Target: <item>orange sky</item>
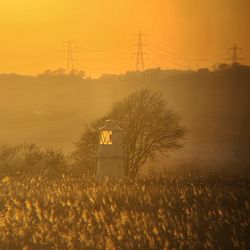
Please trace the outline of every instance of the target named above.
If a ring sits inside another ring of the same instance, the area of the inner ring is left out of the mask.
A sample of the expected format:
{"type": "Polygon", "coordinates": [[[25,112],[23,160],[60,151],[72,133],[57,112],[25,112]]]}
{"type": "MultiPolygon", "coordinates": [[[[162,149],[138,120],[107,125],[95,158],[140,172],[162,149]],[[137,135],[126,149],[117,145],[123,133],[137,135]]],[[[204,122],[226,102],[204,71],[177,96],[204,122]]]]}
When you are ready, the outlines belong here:
{"type": "Polygon", "coordinates": [[[135,69],[135,58],[133,54],[136,49],[130,45],[136,42],[135,34],[141,31],[146,34],[145,41],[149,46],[144,48],[147,53],[145,60],[146,68],[161,66],[165,68],[193,68],[209,66],[216,62],[221,61],[229,56],[227,49],[236,43],[244,49],[244,57],[249,60],[244,62],[249,64],[250,54],[250,0],[245,0],[35,0],[0,0],[0,53],[1,57],[0,66],[0,72],[16,72],[26,74],[36,74],[49,68],[54,69],[66,66],[62,61],[65,57],[63,43],[69,37],[76,42],[75,46],[79,54],[75,55],[79,62],[74,67],[86,71],[88,76],[96,77],[104,73],[117,73],[135,69]]]}

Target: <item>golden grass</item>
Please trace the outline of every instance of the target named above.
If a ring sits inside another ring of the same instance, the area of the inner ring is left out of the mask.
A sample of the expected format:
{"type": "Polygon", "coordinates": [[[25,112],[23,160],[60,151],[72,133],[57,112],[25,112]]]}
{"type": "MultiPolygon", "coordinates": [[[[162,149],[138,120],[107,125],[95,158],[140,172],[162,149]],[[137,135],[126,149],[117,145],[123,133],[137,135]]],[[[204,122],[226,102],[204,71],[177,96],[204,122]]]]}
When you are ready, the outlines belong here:
{"type": "Polygon", "coordinates": [[[220,249],[229,249],[234,248],[247,249],[249,245],[248,235],[250,202],[249,195],[249,179],[226,176],[208,177],[176,176],[169,176],[162,178],[139,181],[133,184],[122,182],[118,183],[102,182],[86,179],[64,178],[52,181],[39,178],[22,178],[4,177],[0,183],[0,249],[220,249]]]}

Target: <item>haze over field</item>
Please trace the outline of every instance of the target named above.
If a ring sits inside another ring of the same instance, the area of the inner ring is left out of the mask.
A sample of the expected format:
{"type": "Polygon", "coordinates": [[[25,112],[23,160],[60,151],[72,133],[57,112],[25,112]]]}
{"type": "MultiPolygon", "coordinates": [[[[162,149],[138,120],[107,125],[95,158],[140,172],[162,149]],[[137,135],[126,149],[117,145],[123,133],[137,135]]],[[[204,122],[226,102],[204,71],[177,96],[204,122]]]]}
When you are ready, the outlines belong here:
{"type": "Polygon", "coordinates": [[[42,75],[38,77],[26,77],[11,75],[0,75],[0,105],[1,109],[0,124],[0,137],[2,141],[16,144],[24,142],[35,143],[45,148],[50,146],[61,149],[67,152],[74,150],[74,144],[79,138],[86,124],[98,118],[110,110],[112,104],[123,99],[134,91],[146,88],[162,93],[170,108],[179,113],[182,118],[182,123],[187,127],[188,131],[183,149],[176,152],[173,157],[183,159],[191,158],[198,159],[206,159],[223,162],[227,160],[238,159],[242,160],[249,156],[249,132],[250,122],[249,118],[250,68],[246,66],[238,66],[213,72],[167,71],[155,69],[137,73],[133,72],[118,76],[106,76],[97,80],[81,79],[70,76],[50,76],[42,75]]]}

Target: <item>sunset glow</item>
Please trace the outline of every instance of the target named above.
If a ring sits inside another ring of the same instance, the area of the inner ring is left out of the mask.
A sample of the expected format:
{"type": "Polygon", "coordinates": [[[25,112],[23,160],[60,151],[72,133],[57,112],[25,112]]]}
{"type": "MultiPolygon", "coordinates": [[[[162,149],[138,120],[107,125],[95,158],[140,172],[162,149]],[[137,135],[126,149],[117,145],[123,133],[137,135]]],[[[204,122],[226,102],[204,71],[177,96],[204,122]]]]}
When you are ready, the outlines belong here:
{"type": "Polygon", "coordinates": [[[185,68],[209,67],[219,61],[225,61],[230,55],[228,50],[235,42],[244,49],[244,58],[249,59],[250,49],[247,37],[249,36],[250,17],[248,13],[250,8],[250,2],[246,0],[235,1],[231,0],[211,1],[180,0],[175,1],[109,0],[105,1],[95,0],[74,0],[70,1],[62,0],[22,0],[2,0],[0,4],[0,14],[1,42],[0,53],[2,59],[0,63],[0,72],[15,72],[25,74],[36,74],[48,69],[65,68],[65,56],[63,42],[70,38],[75,41],[74,48],[78,53],[74,55],[76,60],[74,67],[79,70],[83,70],[90,76],[96,77],[104,73],[118,73],[135,69],[135,56],[136,48],[130,45],[137,43],[136,34],[140,31],[146,34],[143,41],[150,46],[144,47],[145,57],[145,68],[159,67],[187,69],[185,68]]]}

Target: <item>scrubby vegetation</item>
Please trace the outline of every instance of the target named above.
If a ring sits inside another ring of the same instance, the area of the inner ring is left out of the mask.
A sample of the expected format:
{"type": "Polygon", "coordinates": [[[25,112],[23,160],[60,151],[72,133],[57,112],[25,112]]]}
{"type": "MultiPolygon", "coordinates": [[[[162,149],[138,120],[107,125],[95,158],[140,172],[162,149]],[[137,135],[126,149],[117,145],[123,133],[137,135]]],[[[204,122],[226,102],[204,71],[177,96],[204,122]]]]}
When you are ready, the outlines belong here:
{"type": "Polygon", "coordinates": [[[31,175],[29,176],[38,175],[44,175],[52,177],[57,176],[63,173],[67,172],[67,161],[65,155],[61,151],[50,148],[45,150],[40,148],[34,144],[25,144],[13,145],[4,144],[0,145],[0,175],[4,174],[8,176],[23,175],[31,175]]]}
{"type": "Polygon", "coordinates": [[[0,183],[0,249],[233,249],[249,249],[249,213],[250,209],[249,178],[222,174],[200,176],[195,174],[181,175],[169,175],[164,177],[141,180],[131,183],[124,181],[118,183],[106,182],[99,182],[93,179],[62,177],[52,181],[44,177],[2,177],[0,183]]]}

